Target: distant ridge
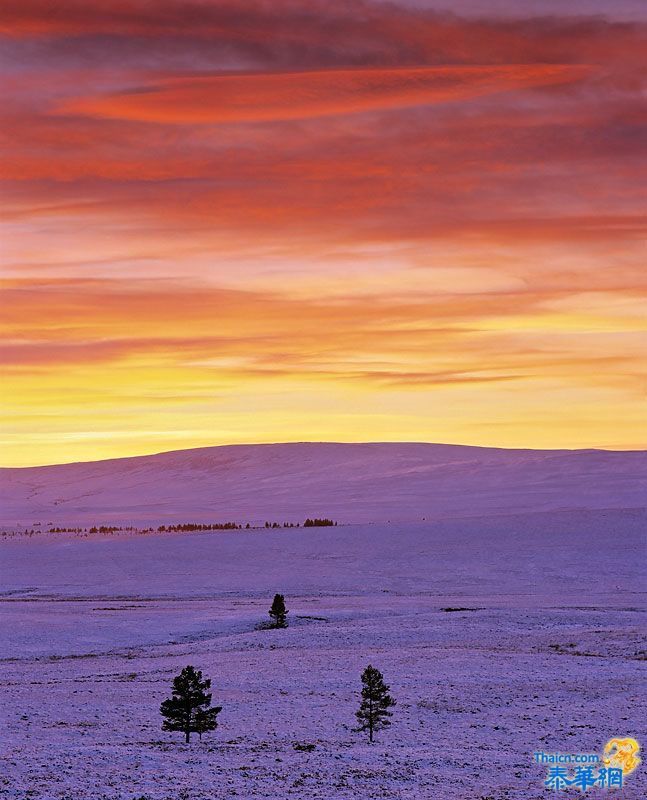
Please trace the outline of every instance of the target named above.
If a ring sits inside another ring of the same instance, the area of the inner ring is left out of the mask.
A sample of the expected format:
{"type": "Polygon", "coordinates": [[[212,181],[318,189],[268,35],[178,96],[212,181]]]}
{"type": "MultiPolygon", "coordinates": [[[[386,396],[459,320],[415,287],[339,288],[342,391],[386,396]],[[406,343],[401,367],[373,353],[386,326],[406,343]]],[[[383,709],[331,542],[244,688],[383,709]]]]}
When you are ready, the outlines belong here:
{"type": "Polygon", "coordinates": [[[395,521],[577,509],[633,508],[647,506],[647,451],[501,449],[429,443],[291,443],[208,447],[101,461],[36,467],[0,469],[0,522],[5,526],[96,524],[163,524],[188,521],[302,521],[308,516],[328,516],[343,522],[395,521]]]}

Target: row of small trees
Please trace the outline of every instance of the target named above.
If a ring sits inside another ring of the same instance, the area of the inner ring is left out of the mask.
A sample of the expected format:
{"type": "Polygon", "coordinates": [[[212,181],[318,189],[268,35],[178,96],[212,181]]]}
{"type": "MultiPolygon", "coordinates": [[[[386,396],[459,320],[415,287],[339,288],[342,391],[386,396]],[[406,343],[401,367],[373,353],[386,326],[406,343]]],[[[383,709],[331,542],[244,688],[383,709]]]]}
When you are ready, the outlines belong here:
{"type": "MultiPolygon", "coordinates": [[[[254,526],[247,522],[245,526],[234,522],[202,523],[188,522],[175,524],[161,525],[154,529],[160,532],[195,532],[217,530],[233,530],[250,529],[254,526]]],[[[48,533],[81,533],[86,531],[91,534],[104,533],[112,533],[137,530],[152,531],[154,528],[138,529],[131,526],[127,527],[101,525],[88,528],[74,527],[52,527],[48,528],[48,533]]],[[[328,518],[307,518],[302,527],[329,526],[334,526],[338,523],[328,518]]],[[[286,522],[281,523],[265,521],[264,528],[289,528],[300,527],[300,523],[286,522]]],[[[34,531],[25,529],[24,533],[34,533],[34,531]]]]}
{"type": "MultiPolygon", "coordinates": [[[[222,706],[212,706],[211,679],[203,679],[203,673],[189,664],[174,678],[171,697],[163,701],[159,709],[164,718],[162,730],[184,733],[186,743],[190,743],[191,733],[198,733],[201,740],[203,734],[218,727],[217,716],[222,710],[222,706]]],[[[360,706],[356,713],[358,725],[354,732],[369,732],[369,742],[373,742],[375,732],[390,725],[391,709],[396,703],[389,693],[389,686],[385,684],[382,673],[369,664],[361,675],[362,688],[360,706]]]]}
{"type": "MultiPolygon", "coordinates": [[[[337,522],[327,518],[307,518],[303,524],[304,528],[310,527],[331,526],[336,526],[337,522]]],[[[282,522],[284,523],[265,521],[265,528],[289,528],[300,527],[300,523],[282,522]]]]}
{"type": "MultiPolygon", "coordinates": [[[[162,525],[157,528],[157,532],[191,532],[198,531],[221,530],[237,530],[242,528],[242,525],[232,522],[219,523],[181,523],[173,525],[162,525]]],[[[250,527],[248,523],[247,527],[250,527]]]]}

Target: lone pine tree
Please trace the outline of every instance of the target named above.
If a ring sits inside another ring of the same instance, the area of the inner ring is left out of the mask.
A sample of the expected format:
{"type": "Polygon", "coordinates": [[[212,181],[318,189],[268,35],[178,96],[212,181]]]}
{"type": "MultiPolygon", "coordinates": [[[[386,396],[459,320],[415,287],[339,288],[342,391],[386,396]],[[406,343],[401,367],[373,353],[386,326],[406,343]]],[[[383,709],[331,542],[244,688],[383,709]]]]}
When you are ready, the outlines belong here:
{"type": "Polygon", "coordinates": [[[159,710],[164,717],[163,730],[172,731],[181,731],[185,733],[185,741],[189,744],[191,732],[197,732],[201,736],[205,731],[214,730],[217,726],[217,716],[223,707],[211,707],[211,693],[206,693],[212,682],[208,679],[202,680],[202,672],[189,665],[173,680],[172,697],[162,702],[159,710]]]}
{"type": "Polygon", "coordinates": [[[390,719],[392,713],[389,709],[397,703],[389,694],[389,686],[385,684],[382,673],[369,664],[361,675],[362,687],[361,695],[362,699],[359,710],[355,713],[359,724],[355,731],[369,731],[369,741],[373,742],[374,732],[390,725],[390,719]]]}
{"type": "Polygon", "coordinates": [[[283,628],[287,627],[287,622],[286,615],[289,613],[285,606],[285,600],[283,594],[275,594],[272,606],[269,611],[269,615],[274,619],[274,627],[279,628],[283,628]]]}

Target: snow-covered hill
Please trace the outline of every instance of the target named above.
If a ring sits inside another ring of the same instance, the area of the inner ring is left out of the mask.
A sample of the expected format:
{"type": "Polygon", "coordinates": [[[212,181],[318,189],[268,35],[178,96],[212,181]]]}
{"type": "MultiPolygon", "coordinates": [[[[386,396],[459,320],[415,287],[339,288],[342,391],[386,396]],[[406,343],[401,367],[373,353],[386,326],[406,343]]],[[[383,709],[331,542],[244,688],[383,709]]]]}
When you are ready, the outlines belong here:
{"type": "Polygon", "coordinates": [[[329,516],[343,522],[387,521],[580,508],[629,508],[647,505],[647,453],[594,450],[515,450],[418,443],[372,443],[368,444],[298,443],[294,444],[240,445],[183,450],[148,456],[52,466],[0,470],[0,501],[3,525],[61,524],[162,523],[173,521],[299,521],[308,516],[329,516]]]}
{"type": "Polygon", "coordinates": [[[647,452],[509,450],[423,443],[297,443],[211,447],[104,461],[29,468],[0,469],[0,520],[4,526],[42,524],[166,523],[173,521],[301,521],[308,516],[329,516],[341,522],[394,521],[567,509],[629,508],[647,506],[647,452]]]}

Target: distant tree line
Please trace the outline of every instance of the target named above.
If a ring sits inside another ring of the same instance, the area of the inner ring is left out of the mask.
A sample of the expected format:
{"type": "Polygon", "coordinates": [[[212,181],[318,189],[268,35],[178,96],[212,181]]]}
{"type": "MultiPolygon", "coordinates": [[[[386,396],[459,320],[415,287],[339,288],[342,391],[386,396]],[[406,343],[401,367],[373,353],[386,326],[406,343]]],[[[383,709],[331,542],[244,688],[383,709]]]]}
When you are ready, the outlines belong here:
{"type": "Polygon", "coordinates": [[[282,528],[289,528],[300,527],[300,523],[285,522],[281,523],[277,522],[271,522],[267,521],[264,523],[264,527],[273,529],[282,528]]]}
{"type": "MultiPolygon", "coordinates": [[[[329,526],[336,526],[337,522],[327,518],[307,518],[303,524],[304,528],[308,527],[329,526]]],[[[266,521],[263,527],[272,529],[283,528],[291,528],[300,527],[300,523],[284,522],[283,523],[266,521]]]]}
{"type": "MultiPolygon", "coordinates": [[[[122,527],[110,526],[100,526],[98,527],[94,526],[89,528],[88,532],[92,534],[99,533],[112,533],[124,530],[122,527]]],[[[130,527],[128,530],[132,530],[130,527]]]]}
{"type": "MultiPolygon", "coordinates": [[[[223,522],[207,523],[187,522],[164,525],[160,525],[156,528],[149,527],[145,528],[140,528],[132,526],[96,525],[89,527],[48,527],[48,533],[74,533],[107,534],[122,532],[135,532],[146,533],[155,531],[160,532],[191,532],[221,530],[232,530],[251,529],[258,526],[252,526],[249,522],[243,525],[235,522],[223,522]]],[[[337,522],[328,518],[307,518],[303,524],[304,528],[316,527],[337,526],[337,522]]],[[[301,523],[270,521],[264,521],[264,529],[296,528],[301,527],[301,523]]],[[[27,535],[33,535],[37,531],[25,529],[23,533],[27,535]]]]}
{"type": "Polygon", "coordinates": [[[241,529],[243,526],[234,522],[226,522],[222,523],[182,523],[174,525],[161,525],[156,529],[160,532],[187,532],[213,530],[234,530],[241,529]]]}
{"type": "Polygon", "coordinates": [[[78,527],[77,528],[69,527],[71,528],[59,527],[52,527],[48,529],[48,533],[80,533],[85,531],[87,529],[78,527]]]}

